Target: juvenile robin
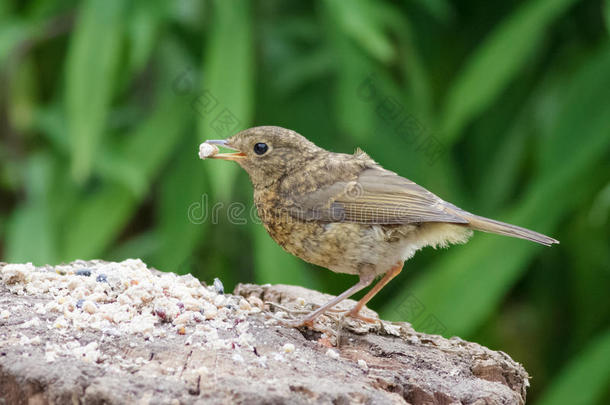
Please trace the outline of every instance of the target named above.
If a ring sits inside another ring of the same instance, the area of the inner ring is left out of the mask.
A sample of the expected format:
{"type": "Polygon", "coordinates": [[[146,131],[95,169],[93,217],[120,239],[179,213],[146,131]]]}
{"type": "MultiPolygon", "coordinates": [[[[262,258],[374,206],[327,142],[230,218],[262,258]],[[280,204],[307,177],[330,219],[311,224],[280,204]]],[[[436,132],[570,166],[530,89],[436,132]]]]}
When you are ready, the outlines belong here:
{"type": "Polygon", "coordinates": [[[349,312],[349,316],[369,321],[358,312],[391,280],[399,274],[405,262],[424,246],[442,247],[467,241],[474,229],[528,240],[548,246],[559,242],[552,238],[530,230],[469,213],[444,200],[411,181],[385,169],[358,148],[354,154],[333,153],[319,147],[294,131],[274,126],[262,126],[244,130],[225,140],[208,140],[200,147],[200,156],[235,161],[248,173],[254,189],[254,200],[261,220],[270,236],[288,252],[308,262],[337,272],[359,275],[359,280],[355,285],[302,319],[299,325],[311,325],[314,319],[338,303],[368,286],[379,276],[384,276],[349,312]],[[219,153],[215,145],[233,149],[235,153],[219,153]]]}

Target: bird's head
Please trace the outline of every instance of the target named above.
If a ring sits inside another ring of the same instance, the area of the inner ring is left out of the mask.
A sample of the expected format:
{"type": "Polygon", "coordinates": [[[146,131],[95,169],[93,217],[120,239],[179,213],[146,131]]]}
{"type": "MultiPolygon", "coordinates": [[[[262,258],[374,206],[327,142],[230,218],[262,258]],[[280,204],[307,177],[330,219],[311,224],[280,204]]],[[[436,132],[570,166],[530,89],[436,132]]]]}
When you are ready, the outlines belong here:
{"type": "Polygon", "coordinates": [[[254,186],[264,187],[284,176],[302,168],[308,162],[317,156],[323,150],[296,132],[285,128],[273,126],[261,126],[244,130],[225,140],[209,140],[205,142],[221,146],[237,151],[233,153],[222,153],[211,156],[211,158],[236,161],[248,173],[254,186]]]}

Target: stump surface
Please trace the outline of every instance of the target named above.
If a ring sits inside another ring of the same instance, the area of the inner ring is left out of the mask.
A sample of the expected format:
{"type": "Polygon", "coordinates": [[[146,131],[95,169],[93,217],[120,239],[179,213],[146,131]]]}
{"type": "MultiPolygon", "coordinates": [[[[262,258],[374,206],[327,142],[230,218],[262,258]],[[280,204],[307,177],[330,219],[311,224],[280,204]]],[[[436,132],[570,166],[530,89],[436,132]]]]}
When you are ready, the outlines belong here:
{"type": "MultiPolygon", "coordinates": [[[[462,404],[524,404],[528,378],[527,372],[507,355],[464,340],[415,332],[408,323],[379,322],[368,324],[331,314],[321,319],[314,329],[286,327],[276,320],[290,318],[326,301],[329,296],[305,288],[282,285],[238,285],[232,295],[223,295],[218,287],[201,287],[191,276],[171,277],[148,269],[140,262],[108,263],[96,261],[74,263],[60,267],[16,267],[0,263],[0,403],[12,404],[81,403],[108,404],[289,403],[462,404]],[[140,282],[120,278],[134,269],[138,271],[140,282]],[[188,299],[191,295],[204,303],[200,309],[188,299]],[[109,280],[99,281],[101,273],[109,280]],[[140,290],[153,291],[147,295],[140,290]]],[[[343,304],[346,309],[354,301],[343,304]]]]}

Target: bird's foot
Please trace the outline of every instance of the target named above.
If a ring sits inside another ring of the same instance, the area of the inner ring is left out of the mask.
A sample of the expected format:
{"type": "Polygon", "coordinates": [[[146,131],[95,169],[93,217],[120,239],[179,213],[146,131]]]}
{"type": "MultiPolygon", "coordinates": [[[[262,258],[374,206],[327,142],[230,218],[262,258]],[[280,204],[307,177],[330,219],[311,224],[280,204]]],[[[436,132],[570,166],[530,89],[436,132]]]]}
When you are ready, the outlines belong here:
{"type": "Polygon", "coordinates": [[[346,316],[351,318],[360,320],[369,323],[376,323],[380,321],[379,319],[371,318],[365,316],[360,314],[359,311],[350,310],[346,315],[346,316]]]}
{"type": "Polygon", "coordinates": [[[297,321],[293,323],[294,327],[298,328],[303,327],[307,327],[311,329],[315,328],[314,327],[314,320],[305,318],[299,321],[297,321]]]}
{"type": "Polygon", "coordinates": [[[311,329],[313,329],[314,324],[313,320],[303,319],[299,320],[285,321],[282,321],[282,324],[288,327],[297,328],[307,327],[311,329]]]}
{"type": "Polygon", "coordinates": [[[313,330],[314,324],[314,320],[306,318],[300,319],[288,319],[280,318],[276,316],[270,315],[269,317],[275,320],[279,324],[286,327],[300,329],[298,328],[307,327],[313,330]]]}

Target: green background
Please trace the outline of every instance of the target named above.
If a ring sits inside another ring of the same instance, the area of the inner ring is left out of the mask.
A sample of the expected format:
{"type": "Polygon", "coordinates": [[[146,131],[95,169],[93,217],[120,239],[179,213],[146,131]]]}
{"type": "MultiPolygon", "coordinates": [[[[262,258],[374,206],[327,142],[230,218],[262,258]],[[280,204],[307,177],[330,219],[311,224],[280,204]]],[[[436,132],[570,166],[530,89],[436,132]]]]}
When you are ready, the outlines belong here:
{"type": "Polygon", "coordinates": [[[138,256],[152,266],[181,273],[191,272],[206,282],[220,276],[229,290],[238,282],[293,283],[337,294],[356,280],[308,265],[280,250],[250,214],[252,191],[247,177],[234,163],[197,160],[197,145],[205,139],[223,138],[238,130],[257,125],[280,125],[296,130],[326,149],[351,153],[359,145],[385,167],[415,181],[466,210],[541,231],[561,240],[561,245],[548,248],[520,240],[479,233],[467,244],[444,251],[424,250],[407,263],[406,270],[370,303],[387,319],[410,320],[418,330],[460,336],[506,352],[523,364],[533,377],[528,397],[536,404],[602,404],[610,399],[610,1],[561,0],[489,1],[410,0],[400,1],[347,0],[289,1],[36,0],[0,2],[0,260],[44,264],[97,257],[112,261],[138,256]]]}

